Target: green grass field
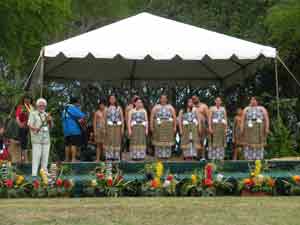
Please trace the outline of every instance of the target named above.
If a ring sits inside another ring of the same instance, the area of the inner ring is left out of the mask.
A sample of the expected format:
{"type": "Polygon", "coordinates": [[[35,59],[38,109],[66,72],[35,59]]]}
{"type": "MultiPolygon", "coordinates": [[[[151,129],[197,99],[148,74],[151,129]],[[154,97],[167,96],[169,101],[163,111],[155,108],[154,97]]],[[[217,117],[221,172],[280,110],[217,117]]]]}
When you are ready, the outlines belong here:
{"type": "Polygon", "coordinates": [[[51,224],[84,225],[97,225],[95,224],[111,225],[115,224],[122,225],[156,225],[160,224],[169,225],[231,225],[299,225],[300,197],[267,197],[255,198],[227,197],[221,198],[216,198],[95,198],[61,199],[38,199],[0,200],[0,224],[7,225],[17,224],[20,225],[44,225],[51,224]]]}

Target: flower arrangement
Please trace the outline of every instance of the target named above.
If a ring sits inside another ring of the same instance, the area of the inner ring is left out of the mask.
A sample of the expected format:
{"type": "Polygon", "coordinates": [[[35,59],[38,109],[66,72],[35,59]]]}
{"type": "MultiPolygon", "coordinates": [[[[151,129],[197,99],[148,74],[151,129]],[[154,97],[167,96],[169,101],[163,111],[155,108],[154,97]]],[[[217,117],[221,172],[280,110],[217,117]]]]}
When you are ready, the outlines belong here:
{"type": "Polygon", "coordinates": [[[177,194],[177,184],[179,183],[175,175],[171,174],[168,170],[165,173],[163,164],[161,161],[157,161],[157,162],[145,165],[145,170],[144,168],[145,176],[145,180],[143,184],[142,182],[142,194],[148,196],[159,196],[163,195],[168,196],[176,196],[177,194]]]}
{"type": "Polygon", "coordinates": [[[260,160],[256,160],[255,163],[255,167],[253,171],[250,170],[250,175],[249,177],[244,179],[239,182],[239,190],[242,196],[261,195],[270,195],[274,194],[276,181],[272,178],[268,176],[264,176],[262,173],[262,164],[260,160]]]}
{"type": "Polygon", "coordinates": [[[0,197],[9,198],[26,197],[29,195],[30,191],[30,186],[23,175],[18,175],[15,169],[9,161],[2,161],[4,160],[0,161],[0,197]]]}
{"type": "Polygon", "coordinates": [[[68,179],[63,177],[65,167],[59,166],[55,165],[57,164],[52,164],[49,171],[49,174],[41,168],[40,172],[39,177],[32,182],[32,191],[31,193],[32,197],[70,197],[72,194],[74,186],[74,183],[72,179],[68,179]]]}
{"type": "Polygon", "coordinates": [[[226,190],[233,191],[233,184],[221,174],[219,173],[215,173],[216,169],[216,165],[211,163],[208,163],[204,168],[200,170],[196,170],[190,177],[184,180],[182,185],[181,186],[181,194],[185,196],[215,196],[220,192],[224,193],[226,190]]]}
{"type": "Polygon", "coordinates": [[[93,179],[87,181],[85,186],[84,191],[87,196],[102,196],[117,197],[122,196],[124,192],[130,189],[130,184],[133,182],[129,181],[125,181],[124,176],[123,178],[122,172],[119,168],[111,163],[100,163],[98,167],[92,172],[92,175],[93,179]]]}

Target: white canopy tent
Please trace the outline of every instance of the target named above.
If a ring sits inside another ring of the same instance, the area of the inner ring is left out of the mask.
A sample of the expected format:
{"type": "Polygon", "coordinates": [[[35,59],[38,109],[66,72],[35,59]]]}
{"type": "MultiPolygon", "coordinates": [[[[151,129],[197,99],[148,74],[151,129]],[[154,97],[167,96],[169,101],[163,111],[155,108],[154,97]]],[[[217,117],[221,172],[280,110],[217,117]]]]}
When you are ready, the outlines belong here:
{"type": "Polygon", "coordinates": [[[276,49],[271,47],[261,45],[189,25],[160,17],[147,13],[142,13],[89,32],[42,48],[40,56],[32,71],[30,81],[31,85],[42,85],[44,79],[51,80],[63,79],[78,80],[117,80],[197,80],[202,82],[198,83],[206,86],[208,82],[220,82],[225,88],[243,80],[251,74],[262,59],[276,59],[276,49]]]}

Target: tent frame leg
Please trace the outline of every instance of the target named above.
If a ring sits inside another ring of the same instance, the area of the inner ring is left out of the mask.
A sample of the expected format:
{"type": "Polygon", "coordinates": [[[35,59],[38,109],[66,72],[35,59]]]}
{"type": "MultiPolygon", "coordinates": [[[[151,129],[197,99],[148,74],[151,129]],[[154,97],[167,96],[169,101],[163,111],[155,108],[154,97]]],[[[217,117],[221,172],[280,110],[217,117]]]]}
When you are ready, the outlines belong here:
{"type": "Polygon", "coordinates": [[[278,71],[278,67],[277,56],[274,60],[275,74],[276,91],[276,102],[277,116],[278,121],[280,118],[280,103],[279,88],[279,82],[278,71]]]}

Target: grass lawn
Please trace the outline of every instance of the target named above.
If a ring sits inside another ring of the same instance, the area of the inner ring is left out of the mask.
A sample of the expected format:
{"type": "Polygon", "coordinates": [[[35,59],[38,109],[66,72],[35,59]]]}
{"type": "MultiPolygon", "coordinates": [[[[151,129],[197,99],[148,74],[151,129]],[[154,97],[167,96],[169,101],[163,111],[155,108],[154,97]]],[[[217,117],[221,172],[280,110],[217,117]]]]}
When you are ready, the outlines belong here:
{"type": "Polygon", "coordinates": [[[247,198],[243,197],[193,198],[181,198],[86,198],[64,199],[22,199],[0,200],[0,224],[7,225],[16,224],[21,225],[25,224],[36,225],[58,224],[79,225],[94,225],[98,224],[109,225],[115,224],[126,225],[156,225],[160,224],[169,225],[232,225],[299,225],[300,197],[275,197],[247,198]]]}

